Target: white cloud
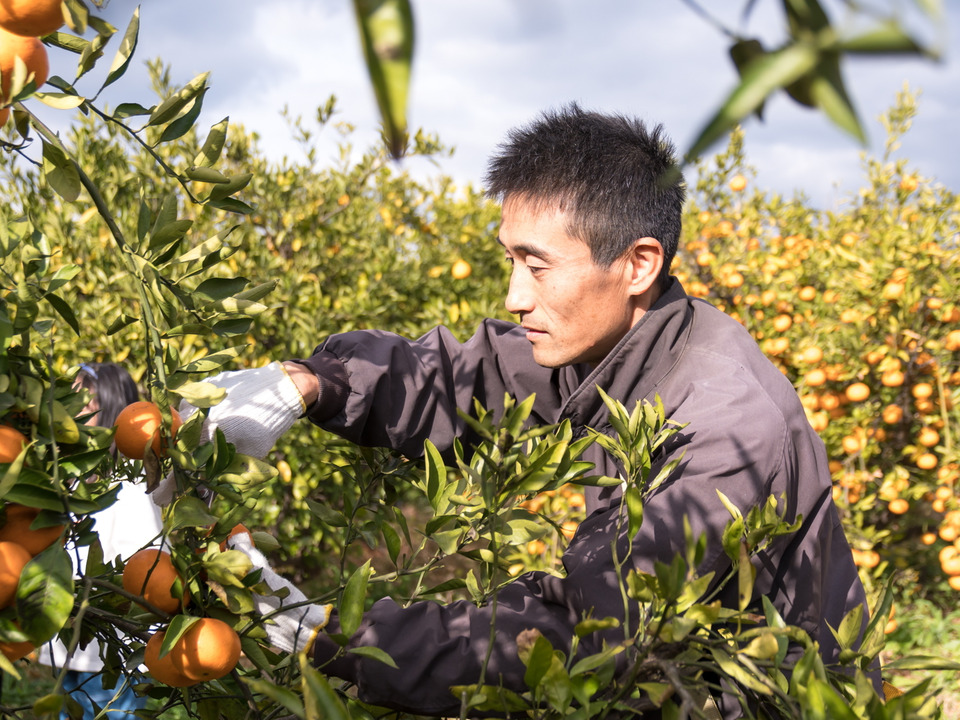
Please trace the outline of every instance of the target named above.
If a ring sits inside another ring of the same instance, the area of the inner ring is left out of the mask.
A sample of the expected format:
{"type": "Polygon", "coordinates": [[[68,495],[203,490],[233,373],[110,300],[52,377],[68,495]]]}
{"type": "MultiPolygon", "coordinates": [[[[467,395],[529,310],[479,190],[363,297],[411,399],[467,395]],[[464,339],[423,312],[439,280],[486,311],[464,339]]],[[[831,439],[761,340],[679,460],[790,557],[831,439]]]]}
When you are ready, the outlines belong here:
{"type": "MultiPolygon", "coordinates": [[[[461,182],[480,183],[487,155],[511,127],[528,121],[544,109],[577,99],[586,107],[639,115],[649,122],[663,122],[680,147],[688,144],[734,83],[736,77],[725,52],[728,38],[678,0],[628,3],[617,0],[414,0],[418,45],[408,114],[413,128],[422,127],[458,149],[454,159],[442,160],[439,168],[461,182]]],[[[226,116],[260,134],[263,149],[276,158],[296,151],[279,110],[286,106],[309,121],[331,93],[338,96],[339,118],[357,126],[354,144],[364,147],[378,138],[377,109],[363,64],[351,3],[347,0],[165,0],[143,4],[139,56],[114,96],[151,103],[143,62],[160,56],[171,66],[175,84],[183,83],[199,72],[212,70],[202,123],[211,124],[226,116]]],[[[901,60],[849,63],[844,69],[876,153],[884,141],[875,117],[889,107],[905,79],[923,90],[920,115],[902,150],[927,174],[960,187],[960,169],[955,168],[960,141],[952,130],[959,103],[960,64],[949,57],[941,64],[901,60]]],[[[748,160],[760,170],[758,183],[787,194],[800,187],[816,201],[830,203],[837,195],[832,188],[860,180],[859,146],[818,115],[778,98],[767,105],[767,123],[747,122],[748,160]]],[[[746,26],[739,15],[744,4],[718,1],[706,4],[732,28],[760,33],[769,44],[780,42],[782,21],[778,3],[759,3],[746,26]]],[[[104,12],[122,31],[134,6],[132,1],[113,0],[104,12]]],[[[949,47],[960,32],[960,3],[949,3],[949,47]]],[[[334,157],[338,138],[329,132],[321,156],[334,157]]],[[[419,174],[437,174],[435,167],[407,162],[419,174]]]]}

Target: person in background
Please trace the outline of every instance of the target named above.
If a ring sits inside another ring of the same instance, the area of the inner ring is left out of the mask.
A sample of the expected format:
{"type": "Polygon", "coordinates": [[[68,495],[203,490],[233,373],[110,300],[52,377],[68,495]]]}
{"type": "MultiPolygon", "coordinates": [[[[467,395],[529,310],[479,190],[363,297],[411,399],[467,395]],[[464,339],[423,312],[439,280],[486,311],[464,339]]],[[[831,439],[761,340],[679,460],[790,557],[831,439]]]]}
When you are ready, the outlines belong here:
{"type": "MultiPolygon", "coordinates": [[[[109,705],[108,718],[135,718],[134,711],[146,707],[146,698],[137,696],[127,679],[121,676],[116,687],[104,688],[100,672],[103,666],[98,643],[94,640],[83,648],[77,647],[71,656],[64,644],[55,639],[41,648],[38,660],[58,672],[67,667],[62,688],[84,707],[84,720],[92,720],[96,715],[94,705],[101,709],[109,705]]],[[[160,510],[145,492],[145,484],[124,483],[120,489],[114,504],[95,515],[97,531],[106,562],[118,557],[127,558],[161,534],[162,524],[160,510]]],[[[82,413],[95,413],[86,420],[88,425],[111,427],[120,411],[128,405],[140,399],[137,385],[126,369],[115,363],[91,363],[82,365],[74,386],[86,389],[92,397],[82,413]]],[[[81,569],[86,561],[87,547],[68,547],[71,556],[78,558],[81,569]]]]}

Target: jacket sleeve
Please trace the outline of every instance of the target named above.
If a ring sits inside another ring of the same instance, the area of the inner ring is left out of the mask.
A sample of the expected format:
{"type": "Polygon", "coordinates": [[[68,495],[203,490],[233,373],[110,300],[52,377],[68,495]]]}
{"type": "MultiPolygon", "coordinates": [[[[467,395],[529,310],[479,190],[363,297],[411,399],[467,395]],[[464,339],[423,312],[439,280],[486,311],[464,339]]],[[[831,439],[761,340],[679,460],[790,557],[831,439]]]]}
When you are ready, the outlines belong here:
{"type": "Polygon", "coordinates": [[[307,417],[322,427],[360,445],[392,448],[412,457],[422,455],[424,441],[428,438],[442,450],[449,448],[457,436],[471,441],[457,409],[472,412],[475,398],[499,418],[506,392],[521,400],[536,393],[533,422],[553,423],[560,403],[552,371],[534,364],[529,343],[515,324],[486,319],[473,336],[461,344],[447,328],[438,327],[415,341],[375,329],[332,335],[317,348],[313,357],[300,361],[312,368],[321,380],[321,395],[316,405],[308,410],[307,417]]]}

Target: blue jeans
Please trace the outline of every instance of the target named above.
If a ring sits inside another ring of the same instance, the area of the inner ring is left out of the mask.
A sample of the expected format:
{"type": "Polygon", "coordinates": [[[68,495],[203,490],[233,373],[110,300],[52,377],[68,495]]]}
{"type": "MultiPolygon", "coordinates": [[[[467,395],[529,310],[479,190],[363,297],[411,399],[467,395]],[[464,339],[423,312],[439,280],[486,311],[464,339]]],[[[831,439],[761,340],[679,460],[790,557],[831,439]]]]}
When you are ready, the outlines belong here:
{"type": "MultiPolygon", "coordinates": [[[[71,695],[84,709],[84,720],[91,720],[95,717],[94,702],[100,709],[110,705],[106,715],[110,720],[133,719],[135,710],[145,708],[147,701],[147,697],[138,697],[129,685],[114,699],[117,689],[125,684],[124,678],[120,678],[117,688],[107,689],[102,688],[102,678],[100,673],[80,672],[71,670],[66,672],[63,683],[63,690],[71,695]]],[[[61,714],[61,718],[67,718],[66,714],[61,714]]]]}

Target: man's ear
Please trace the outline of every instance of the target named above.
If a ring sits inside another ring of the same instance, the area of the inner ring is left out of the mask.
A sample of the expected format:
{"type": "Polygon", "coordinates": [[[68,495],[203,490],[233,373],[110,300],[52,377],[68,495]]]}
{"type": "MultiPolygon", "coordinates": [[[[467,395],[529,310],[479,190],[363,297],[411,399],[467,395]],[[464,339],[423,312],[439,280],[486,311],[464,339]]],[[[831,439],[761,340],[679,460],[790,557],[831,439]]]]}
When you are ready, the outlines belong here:
{"type": "Polygon", "coordinates": [[[637,296],[645,295],[654,287],[654,294],[658,294],[659,289],[657,282],[664,264],[664,249],[659,241],[651,237],[643,237],[635,241],[629,253],[627,271],[629,275],[628,281],[630,294],[637,296]]]}

